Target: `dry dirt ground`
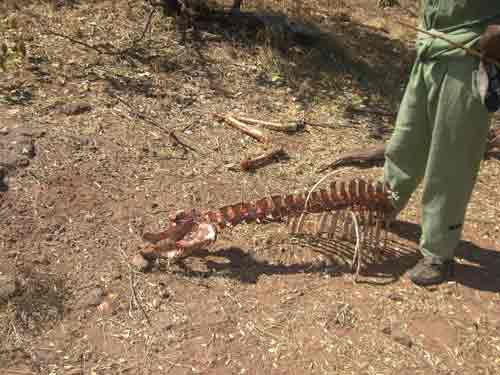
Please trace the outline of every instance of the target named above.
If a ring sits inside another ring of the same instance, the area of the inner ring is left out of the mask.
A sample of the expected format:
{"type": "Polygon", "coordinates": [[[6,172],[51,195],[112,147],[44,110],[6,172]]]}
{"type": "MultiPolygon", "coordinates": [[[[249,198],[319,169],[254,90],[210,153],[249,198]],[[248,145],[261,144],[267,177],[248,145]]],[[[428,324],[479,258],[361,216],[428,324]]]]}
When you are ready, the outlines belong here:
{"type": "MultiPolygon", "coordinates": [[[[130,258],[143,246],[142,231],[160,229],[166,222],[169,211],[190,207],[213,207],[276,193],[308,191],[321,176],[316,170],[340,153],[388,139],[412,60],[412,34],[394,21],[416,22],[412,1],[401,1],[402,7],[380,9],[374,0],[316,1],[306,9],[284,2],[267,2],[271,7],[312,20],[323,32],[316,40],[288,38],[278,32],[217,23],[199,23],[197,33],[188,31],[183,43],[172,21],[155,11],[143,36],[152,6],[142,1],[16,1],[0,3],[0,42],[2,49],[0,92],[0,148],[3,173],[9,176],[0,186],[0,374],[500,374],[500,288],[499,193],[500,162],[494,158],[483,162],[480,177],[471,202],[455,280],[432,289],[413,287],[404,273],[418,260],[418,192],[394,229],[382,262],[367,261],[356,285],[349,267],[352,245],[289,237],[284,224],[247,224],[225,231],[214,246],[179,264],[158,263],[149,273],[140,272],[130,266],[130,258]],[[305,129],[292,135],[265,130],[276,144],[285,145],[289,157],[250,173],[237,169],[240,159],[262,152],[262,145],[213,118],[215,112],[233,112],[261,119],[285,122],[305,118],[305,129]]],[[[381,168],[340,170],[339,176],[381,177],[381,168]]]]}

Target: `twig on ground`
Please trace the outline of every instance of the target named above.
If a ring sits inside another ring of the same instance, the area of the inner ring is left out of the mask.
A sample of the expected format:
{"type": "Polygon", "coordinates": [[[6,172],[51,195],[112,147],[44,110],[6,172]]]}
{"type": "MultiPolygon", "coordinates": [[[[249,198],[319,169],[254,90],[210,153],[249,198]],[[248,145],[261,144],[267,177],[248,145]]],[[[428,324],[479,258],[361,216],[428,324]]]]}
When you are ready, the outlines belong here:
{"type": "Polygon", "coordinates": [[[150,12],[148,16],[143,30],[140,37],[135,40],[133,44],[135,45],[143,39],[150,28],[152,19],[153,16],[156,11],[156,8],[153,7],[150,12]]]}
{"type": "Polygon", "coordinates": [[[142,311],[143,315],[151,328],[152,324],[150,319],[144,308],[140,302],[135,289],[134,280],[134,272],[130,265],[128,265],[129,269],[129,274],[130,288],[133,296],[134,302],[140,309],[142,311]]]}
{"type": "Polygon", "coordinates": [[[124,262],[126,263],[129,270],[129,277],[131,294],[134,302],[136,306],[138,306],[142,312],[142,313],[149,325],[150,326],[152,327],[152,323],[149,317],[144,308],[140,302],[135,289],[134,280],[134,271],[132,267],[128,261],[125,253],[121,246],[121,240],[119,244],[119,249],[122,255],[124,262]]]}
{"type": "Polygon", "coordinates": [[[174,143],[174,147],[175,145],[179,145],[181,146],[185,149],[188,149],[194,152],[200,153],[199,152],[199,151],[193,147],[185,143],[185,141],[181,141],[177,135],[172,131],[170,131],[169,134],[169,136],[172,140],[174,143]]]}
{"type": "Polygon", "coordinates": [[[166,129],[154,120],[150,118],[144,114],[138,111],[129,103],[115,94],[113,94],[112,97],[116,98],[119,102],[125,105],[133,115],[145,121],[151,125],[159,129],[163,132],[167,133],[167,134],[172,141],[174,145],[179,145],[186,149],[190,150],[194,152],[201,153],[197,149],[191,146],[180,140],[178,136],[175,134],[173,130],[166,129]]]}
{"type": "Polygon", "coordinates": [[[168,374],[172,368],[175,367],[185,368],[188,369],[193,372],[198,372],[198,371],[194,366],[177,363],[163,357],[163,358],[160,359],[171,365],[171,366],[167,371],[168,374]]]}
{"type": "Polygon", "coordinates": [[[105,51],[101,50],[100,48],[96,46],[82,41],[71,37],[67,35],[57,32],[46,27],[45,32],[47,34],[57,36],[68,40],[74,43],[96,51],[97,52],[101,54],[116,54],[105,51]]]}
{"type": "Polygon", "coordinates": [[[38,21],[40,26],[46,34],[55,36],[69,40],[73,43],[95,51],[100,54],[114,56],[122,55],[128,52],[134,48],[139,42],[143,40],[146,34],[150,28],[153,16],[157,9],[154,6],[149,13],[147,17],[145,25],[142,32],[140,36],[133,41],[131,46],[118,50],[113,51],[109,49],[109,44],[104,44],[96,45],[88,43],[79,39],[74,38],[68,35],[53,30],[47,26],[43,24],[40,16],[32,12],[28,12],[32,17],[38,21]]]}
{"type": "Polygon", "coordinates": [[[277,147],[254,158],[250,159],[241,160],[240,165],[241,169],[245,171],[252,170],[266,165],[277,159],[278,157],[286,154],[282,147],[277,147]]]}
{"type": "Polygon", "coordinates": [[[229,125],[256,139],[257,140],[262,143],[269,143],[269,139],[260,131],[247,125],[231,116],[218,114],[214,114],[215,117],[221,119],[229,125]]]}

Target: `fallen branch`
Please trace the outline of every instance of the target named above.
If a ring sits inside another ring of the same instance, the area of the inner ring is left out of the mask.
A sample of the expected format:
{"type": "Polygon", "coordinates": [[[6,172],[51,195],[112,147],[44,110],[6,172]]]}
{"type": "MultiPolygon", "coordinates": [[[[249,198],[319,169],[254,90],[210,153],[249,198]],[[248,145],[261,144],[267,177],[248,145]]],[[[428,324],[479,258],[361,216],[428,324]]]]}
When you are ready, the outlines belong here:
{"type": "Polygon", "coordinates": [[[142,41],[146,34],[150,29],[152,19],[154,14],[156,10],[157,9],[153,7],[148,15],[148,16],[146,20],[145,25],[141,34],[140,37],[135,40],[134,41],[134,45],[142,41]]]}
{"type": "MultiPolygon", "coordinates": [[[[133,300],[133,301],[140,309],[149,326],[152,327],[152,323],[149,317],[141,303],[138,297],[135,289],[134,278],[134,271],[131,265],[127,260],[126,254],[125,253],[121,246],[121,240],[119,244],[119,249],[123,257],[124,262],[126,263],[129,270],[130,289],[133,300]]],[[[130,306],[131,308],[131,303],[130,306]]]]}
{"type": "Polygon", "coordinates": [[[66,39],[72,42],[72,43],[80,45],[87,48],[87,49],[91,49],[101,54],[113,55],[116,53],[112,53],[103,50],[98,46],[84,42],[84,41],[73,38],[72,37],[55,31],[48,28],[44,30],[46,34],[55,36],[66,39]]]}
{"type": "Polygon", "coordinates": [[[240,165],[241,169],[245,171],[253,170],[266,165],[274,161],[280,156],[286,155],[285,151],[280,147],[272,149],[271,150],[254,158],[250,159],[241,160],[240,165]]]}
{"type": "Polygon", "coordinates": [[[269,143],[269,139],[260,131],[247,125],[231,116],[226,116],[219,114],[214,114],[214,116],[225,121],[229,125],[256,139],[257,140],[262,143],[269,143]]]}
{"type": "Polygon", "coordinates": [[[286,132],[290,133],[291,132],[296,132],[299,128],[299,122],[289,122],[285,124],[265,121],[249,118],[246,117],[234,116],[235,119],[242,121],[259,125],[263,125],[263,126],[272,130],[286,132]]]}
{"type": "Polygon", "coordinates": [[[137,110],[129,103],[115,94],[112,94],[112,97],[116,98],[119,102],[125,105],[133,115],[143,120],[153,126],[157,128],[163,132],[167,133],[173,144],[173,146],[180,145],[185,151],[190,150],[197,153],[201,153],[197,149],[191,146],[180,140],[178,136],[171,130],[165,128],[157,122],[137,110]]]}

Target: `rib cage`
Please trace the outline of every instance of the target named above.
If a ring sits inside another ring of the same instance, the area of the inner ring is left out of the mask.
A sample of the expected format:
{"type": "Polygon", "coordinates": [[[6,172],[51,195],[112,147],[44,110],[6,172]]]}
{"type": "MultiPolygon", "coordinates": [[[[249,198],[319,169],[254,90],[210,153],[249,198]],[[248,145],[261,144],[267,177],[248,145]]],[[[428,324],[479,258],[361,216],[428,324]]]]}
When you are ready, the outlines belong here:
{"type": "MultiPolygon", "coordinates": [[[[199,211],[194,209],[181,211],[171,218],[172,222],[166,230],[160,233],[144,233],[143,238],[154,244],[141,251],[142,256],[148,258],[158,257],[163,252],[167,251],[167,258],[175,259],[187,256],[195,249],[206,246],[216,240],[217,231],[246,222],[287,221],[292,235],[311,234],[317,236],[326,236],[331,239],[356,240],[356,247],[352,264],[358,263],[357,274],[361,263],[361,248],[380,249],[381,237],[384,236],[384,243],[387,234],[385,230],[393,211],[391,203],[391,193],[387,186],[379,182],[367,182],[361,179],[332,181],[328,189],[322,189],[305,194],[274,195],[251,202],[242,202],[213,210],[199,211]]],[[[377,251],[373,254],[378,257],[381,253],[377,251]]]]}

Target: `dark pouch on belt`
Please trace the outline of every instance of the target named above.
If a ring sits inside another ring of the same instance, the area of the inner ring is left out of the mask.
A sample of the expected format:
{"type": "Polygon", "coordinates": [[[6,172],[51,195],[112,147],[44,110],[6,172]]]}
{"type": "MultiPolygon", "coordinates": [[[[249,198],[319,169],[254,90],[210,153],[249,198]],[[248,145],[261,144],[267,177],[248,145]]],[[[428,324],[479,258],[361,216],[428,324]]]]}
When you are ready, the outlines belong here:
{"type": "Polygon", "coordinates": [[[482,102],[490,113],[497,112],[500,107],[500,73],[497,66],[492,63],[488,63],[481,61],[479,69],[479,91],[482,102]]]}

